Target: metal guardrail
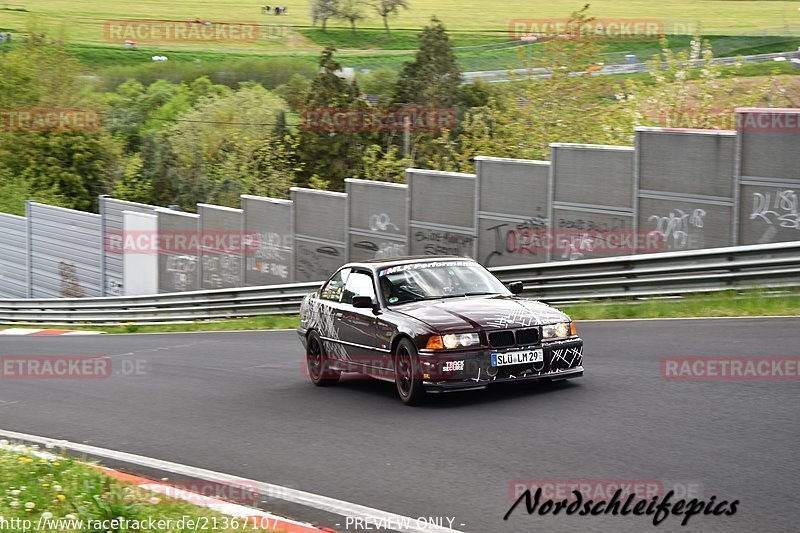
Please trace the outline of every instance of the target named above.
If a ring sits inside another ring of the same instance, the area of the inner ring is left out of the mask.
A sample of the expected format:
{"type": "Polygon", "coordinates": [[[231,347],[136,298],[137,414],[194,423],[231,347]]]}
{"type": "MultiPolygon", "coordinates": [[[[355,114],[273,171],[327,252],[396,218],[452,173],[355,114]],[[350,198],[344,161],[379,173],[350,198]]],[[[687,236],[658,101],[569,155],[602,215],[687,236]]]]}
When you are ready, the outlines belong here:
{"type": "MultiPolygon", "coordinates": [[[[492,82],[504,82],[527,78],[532,79],[548,78],[549,74],[547,67],[546,68],[500,70],[467,72],[462,75],[466,83],[471,83],[478,79],[482,79],[492,82]]],[[[739,63],[755,63],[773,61],[780,58],[791,60],[800,57],[800,51],[789,51],[776,53],[760,54],[738,57],[723,57],[711,59],[713,64],[729,66],[739,63]]],[[[644,73],[648,72],[647,63],[643,62],[639,63],[606,65],[602,68],[591,73],[594,75],[607,75],[644,73]]],[[[689,62],[690,68],[702,68],[705,64],[705,60],[699,59],[689,62]]],[[[571,75],[583,75],[585,72],[576,72],[571,75]]]]}
{"type": "MultiPolygon", "coordinates": [[[[665,296],[755,287],[777,287],[800,286],[800,241],[793,242],[581,260],[490,268],[503,281],[523,281],[524,295],[555,304],[598,298],[642,297],[665,296]]],[[[76,325],[81,324],[104,325],[169,323],[274,314],[296,313],[304,295],[317,289],[321,282],[185,292],[146,296],[61,299],[0,300],[0,324],[29,325],[76,325]]]]}

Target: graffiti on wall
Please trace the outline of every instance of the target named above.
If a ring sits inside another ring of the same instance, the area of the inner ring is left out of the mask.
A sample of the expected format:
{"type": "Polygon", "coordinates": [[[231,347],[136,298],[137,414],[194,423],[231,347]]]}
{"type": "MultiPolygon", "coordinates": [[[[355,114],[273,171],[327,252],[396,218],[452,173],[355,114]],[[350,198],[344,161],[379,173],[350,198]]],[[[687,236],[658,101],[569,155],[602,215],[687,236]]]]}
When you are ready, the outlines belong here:
{"type": "Polygon", "coordinates": [[[202,257],[202,286],[205,288],[217,288],[236,287],[241,285],[241,257],[237,254],[231,254],[219,253],[211,254],[205,253],[202,257]]]}
{"type": "Polygon", "coordinates": [[[378,213],[376,214],[372,214],[369,219],[369,227],[372,232],[399,232],[400,228],[392,222],[390,216],[385,213],[378,213]]]}
{"type": "Polygon", "coordinates": [[[501,223],[488,227],[485,231],[490,234],[494,244],[492,250],[484,259],[484,265],[489,266],[494,257],[509,255],[540,255],[544,250],[541,240],[541,233],[546,230],[549,224],[549,219],[542,217],[532,217],[518,223],[501,223]]]}
{"type": "Polygon", "coordinates": [[[798,210],[798,195],[794,190],[788,189],[780,189],[774,192],[754,192],[752,196],[750,218],[752,220],[759,220],[770,226],[800,230],[800,213],[798,210]]]}
{"type": "Polygon", "coordinates": [[[289,264],[290,260],[290,250],[292,246],[292,235],[284,235],[274,232],[257,233],[250,238],[247,244],[247,256],[244,267],[249,271],[258,272],[275,276],[285,279],[289,277],[290,268],[289,264]]]}
{"type": "Polygon", "coordinates": [[[85,289],[80,285],[75,264],[62,261],[58,263],[60,282],[60,297],[65,298],[81,298],[85,296],[85,289]]]}
{"type": "Polygon", "coordinates": [[[475,237],[468,235],[441,230],[418,228],[414,233],[414,247],[419,250],[425,255],[444,255],[471,256],[473,252],[473,245],[475,237]]]}
{"type": "Polygon", "coordinates": [[[196,283],[197,257],[192,255],[168,255],[166,258],[166,265],[165,270],[167,277],[166,282],[171,290],[178,292],[193,290],[197,288],[196,283]]]}
{"type": "Polygon", "coordinates": [[[297,242],[297,275],[298,281],[315,281],[327,279],[339,266],[344,263],[344,254],[339,248],[332,246],[319,245],[310,243],[297,242]]]}
{"type": "Polygon", "coordinates": [[[658,214],[653,214],[648,217],[648,222],[652,224],[651,231],[662,236],[667,247],[673,249],[688,249],[701,247],[704,240],[704,231],[706,211],[700,207],[690,211],[674,208],[664,215],[658,214]]]}

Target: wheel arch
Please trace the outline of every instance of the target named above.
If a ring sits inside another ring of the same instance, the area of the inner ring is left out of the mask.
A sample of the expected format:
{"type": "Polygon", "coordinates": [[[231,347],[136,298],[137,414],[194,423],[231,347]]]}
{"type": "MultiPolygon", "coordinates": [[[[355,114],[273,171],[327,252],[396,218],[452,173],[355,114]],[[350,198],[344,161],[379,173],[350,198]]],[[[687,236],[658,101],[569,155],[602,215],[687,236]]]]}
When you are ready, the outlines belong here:
{"type": "Polygon", "coordinates": [[[408,333],[403,332],[399,332],[393,339],[391,344],[390,351],[393,358],[396,354],[396,350],[399,344],[403,339],[408,339],[416,348],[416,344],[412,338],[408,333]]]}

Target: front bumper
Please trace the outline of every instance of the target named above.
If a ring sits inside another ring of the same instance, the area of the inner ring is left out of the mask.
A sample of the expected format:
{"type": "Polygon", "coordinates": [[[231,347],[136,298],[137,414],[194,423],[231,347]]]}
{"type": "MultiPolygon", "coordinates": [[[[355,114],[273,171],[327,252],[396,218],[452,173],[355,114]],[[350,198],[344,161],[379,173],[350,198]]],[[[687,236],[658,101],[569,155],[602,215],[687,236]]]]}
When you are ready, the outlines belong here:
{"type": "Polygon", "coordinates": [[[477,389],[483,388],[490,384],[497,383],[536,380],[547,380],[554,381],[583,376],[584,371],[583,362],[583,342],[579,337],[562,341],[554,341],[526,348],[543,350],[543,363],[530,363],[495,367],[491,367],[491,354],[504,351],[485,349],[478,351],[455,353],[442,353],[428,356],[420,354],[423,376],[423,384],[428,392],[444,392],[456,390],[477,389]],[[459,361],[463,361],[463,369],[451,371],[446,368],[447,361],[454,362],[456,366],[460,366],[459,361]]]}

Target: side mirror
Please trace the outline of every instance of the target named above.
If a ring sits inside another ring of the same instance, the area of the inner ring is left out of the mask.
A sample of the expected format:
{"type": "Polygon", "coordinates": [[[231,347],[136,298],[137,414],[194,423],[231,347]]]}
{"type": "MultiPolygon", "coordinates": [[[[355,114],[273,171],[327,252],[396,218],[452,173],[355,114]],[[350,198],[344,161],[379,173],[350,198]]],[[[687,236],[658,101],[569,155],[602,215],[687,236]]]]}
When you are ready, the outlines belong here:
{"type": "Polygon", "coordinates": [[[372,298],[368,296],[353,296],[352,303],[353,307],[358,308],[363,308],[370,309],[374,308],[372,298]]]}
{"type": "Polygon", "coordinates": [[[524,287],[522,282],[520,281],[516,281],[514,282],[508,283],[507,288],[514,294],[519,294],[523,291],[524,287]]]}

